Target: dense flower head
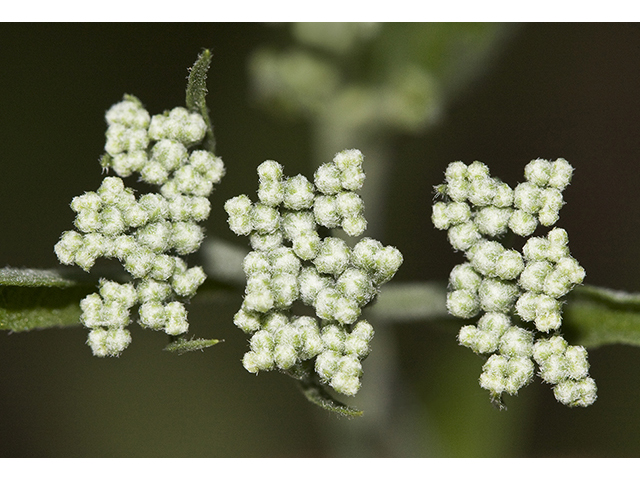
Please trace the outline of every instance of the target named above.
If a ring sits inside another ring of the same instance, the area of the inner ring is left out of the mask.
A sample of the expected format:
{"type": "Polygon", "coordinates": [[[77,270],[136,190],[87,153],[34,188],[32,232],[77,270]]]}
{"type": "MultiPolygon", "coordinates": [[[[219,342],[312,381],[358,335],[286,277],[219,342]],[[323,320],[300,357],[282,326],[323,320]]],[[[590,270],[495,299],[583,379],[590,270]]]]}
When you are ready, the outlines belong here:
{"type": "Polygon", "coordinates": [[[351,237],[361,235],[366,227],[363,202],[357,191],[362,187],[365,176],[362,166],[363,158],[359,150],[347,150],[337,154],[332,162],[323,164],[317,169],[312,183],[302,175],[286,177],[282,166],[273,160],[264,161],[258,168],[258,203],[253,203],[247,195],[241,195],[228,200],[225,205],[231,230],[238,235],[249,236],[253,250],[244,258],[243,267],[247,280],[243,304],[234,318],[234,323],[245,332],[251,334],[250,349],[243,358],[244,368],[253,373],[272,369],[289,370],[307,362],[323,382],[342,394],[355,395],[360,388],[361,362],[369,353],[373,329],[367,321],[360,319],[361,310],[378,295],[380,286],[391,279],[403,261],[400,251],[370,238],[363,238],[351,248],[344,240],[334,237],[321,238],[318,227],[340,228],[351,237]],[[295,301],[314,309],[316,317],[294,315],[291,311],[295,301]]]}
{"type": "Polygon", "coordinates": [[[554,385],[554,393],[559,402],[572,406],[587,406],[596,400],[596,384],[588,375],[587,351],[582,347],[569,347],[558,332],[562,324],[562,298],[585,279],[585,271],[569,253],[567,232],[561,228],[553,228],[544,236],[530,236],[540,226],[552,227],[558,220],[563,201],[562,193],[572,178],[573,168],[564,158],[553,161],[536,158],[525,167],[525,181],[513,189],[498,179],[491,177],[487,166],[477,161],[467,166],[461,162],[450,163],[445,172],[445,183],[436,187],[436,192],[444,198],[433,205],[432,222],[437,229],[448,230],[448,238],[453,248],[464,253],[467,260],[450,271],[447,305],[449,313],[460,318],[470,319],[481,315],[476,325],[463,326],[459,333],[459,342],[479,354],[490,355],[480,377],[480,385],[491,392],[492,398],[500,404],[502,393],[514,394],[533,379],[536,362],[542,380],[554,385]],[[521,252],[506,247],[498,240],[509,232],[528,238],[521,252]],[[533,330],[522,328],[533,324],[533,330]]]}
{"type": "Polygon", "coordinates": [[[54,249],[62,264],[76,264],[88,272],[99,258],[116,258],[133,280],[123,285],[102,279],[98,293],[91,294],[81,302],[83,324],[91,329],[88,342],[96,356],[117,356],[129,345],[131,337],[126,327],[130,322],[130,309],[138,304],[138,323],[144,327],[164,331],[170,335],[181,335],[188,330],[187,313],[182,301],[194,295],[206,277],[201,267],[189,268],[181,256],[197,251],[204,237],[204,230],[198,223],[207,219],[210,211],[208,196],[216,183],[220,182],[225,173],[223,161],[208,151],[193,148],[202,140],[206,132],[206,124],[200,115],[179,107],[163,114],[151,117],[137,98],[128,95],[107,111],[106,153],[101,160],[102,166],[113,170],[117,176],[106,176],[96,192],[87,192],[73,199],[70,206],[77,215],[74,223],[77,230],[65,231],[54,249]],[[123,179],[137,173],[141,181],[158,187],[159,192],[137,196],[134,190],[125,186],[123,179]]]}

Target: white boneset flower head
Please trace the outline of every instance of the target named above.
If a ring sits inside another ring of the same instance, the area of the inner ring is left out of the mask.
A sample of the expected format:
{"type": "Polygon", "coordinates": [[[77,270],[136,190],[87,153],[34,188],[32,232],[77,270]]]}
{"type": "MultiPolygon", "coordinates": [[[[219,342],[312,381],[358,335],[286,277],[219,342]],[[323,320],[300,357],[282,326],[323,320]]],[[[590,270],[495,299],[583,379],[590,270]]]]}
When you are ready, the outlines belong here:
{"type": "Polygon", "coordinates": [[[569,253],[567,232],[560,228],[552,228],[545,237],[532,237],[527,240],[521,252],[503,246],[500,240],[509,230],[519,236],[530,237],[539,226],[552,227],[559,219],[559,212],[564,204],[562,193],[571,180],[573,169],[565,159],[551,161],[536,158],[525,167],[525,181],[513,189],[498,179],[490,176],[488,166],[476,161],[468,166],[461,162],[452,162],[445,171],[445,183],[436,187],[437,195],[443,197],[433,204],[432,221],[437,229],[448,230],[448,239],[452,247],[465,255],[466,260],[451,271],[446,306],[451,315],[467,319],[481,316],[476,325],[463,325],[458,335],[459,343],[479,354],[493,354],[484,366],[480,379],[481,386],[491,392],[492,399],[502,406],[502,394],[514,394],[531,380],[537,363],[541,378],[554,386],[554,394],[560,402],[570,406],[586,406],[595,401],[595,384],[588,374],[586,350],[579,346],[569,346],[558,333],[562,323],[562,298],[585,279],[585,271],[569,253]]]}
{"type": "Polygon", "coordinates": [[[453,179],[448,182],[445,187],[445,190],[448,197],[455,202],[463,202],[467,201],[469,194],[469,182],[465,177],[460,179],[453,179]]]}
{"type": "Polygon", "coordinates": [[[450,314],[458,317],[467,319],[476,316],[480,310],[479,300],[477,294],[468,290],[455,290],[448,293],[446,306],[450,314]]]}
{"type": "Polygon", "coordinates": [[[462,327],[459,333],[458,338],[460,344],[472,349],[474,352],[482,354],[491,353],[495,352],[499,347],[501,338],[511,325],[508,315],[493,312],[484,314],[478,322],[477,327],[472,325],[467,325],[462,327]]]}
{"type": "Polygon", "coordinates": [[[505,252],[505,248],[499,242],[493,241],[480,241],[467,252],[467,256],[471,263],[474,269],[484,276],[496,276],[495,273],[496,265],[499,257],[505,252]]]}
{"type": "Polygon", "coordinates": [[[99,221],[99,231],[103,234],[112,237],[123,233],[126,228],[123,216],[120,210],[114,206],[107,206],[101,211],[99,221]]]}
{"type": "Polygon", "coordinates": [[[261,202],[265,205],[273,207],[277,207],[282,203],[284,196],[284,188],[282,183],[283,173],[283,167],[279,163],[272,160],[267,160],[258,167],[259,185],[258,192],[258,196],[261,202]]]}
{"type": "Polygon", "coordinates": [[[131,152],[126,152],[120,153],[111,159],[110,166],[118,176],[122,177],[127,177],[135,172],[139,172],[144,167],[148,160],[147,154],[145,150],[136,150],[131,152]]]}
{"type": "Polygon", "coordinates": [[[322,379],[329,382],[337,370],[339,361],[342,356],[334,350],[328,349],[322,352],[316,357],[315,364],[315,370],[322,379]]]}
{"type": "Polygon", "coordinates": [[[199,287],[206,279],[206,275],[201,266],[197,266],[188,269],[184,272],[174,274],[171,281],[171,286],[176,294],[183,297],[190,297],[194,295],[199,287]]]}
{"type": "Polygon", "coordinates": [[[338,362],[336,370],[331,379],[330,384],[337,392],[347,395],[355,395],[358,391],[360,387],[360,377],[362,374],[362,367],[359,360],[356,356],[348,355],[344,355],[338,362]]]}
{"type": "Polygon", "coordinates": [[[553,271],[553,267],[551,263],[546,261],[536,261],[528,263],[520,276],[519,285],[527,291],[538,293],[542,293],[544,290],[544,283],[547,276],[553,271]]]}
{"type": "Polygon", "coordinates": [[[237,327],[241,329],[246,333],[253,333],[261,328],[261,316],[259,313],[240,310],[235,314],[234,319],[234,323],[237,327]]]}
{"type": "Polygon", "coordinates": [[[448,183],[455,181],[461,181],[467,179],[467,173],[468,169],[467,165],[462,162],[458,161],[456,162],[451,162],[447,167],[445,171],[445,177],[448,183]]]}
{"type": "Polygon", "coordinates": [[[281,217],[282,233],[286,239],[292,242],[300,235],[314,233],[316,230],[316,222],[312,213],[308,211],[297,211],[295,212],[287,211],[282,213],[281,217]]]}
{"type": "Polygon", "coordinates": [[[67,231],[62,234],[60,241],[55,246],[55,252],[61,263],[68,265],[75,263],[75,254],[83,246],[84,239],[83,235],[75,231],[67,231]]]}
{"type": "Polygon", "coordinates": [[[108,125],[119,124],[133,128],[147,128],[150,121],[150,116],[137,98],[130,96],[125,96],[124,100],[114,105],[106,112],[105,117],[108,125]]]}
{"type": "Polygon", "coordinates": [[[273,233],[263,235],[256,232],[249,235],[251,245],[254,250],[268,250],[282,246],[284,238],[281,231],[278,230],[273,233]]]}
{"type": "Polygon", "coordinates": [[[449,229],[448,234],[448,238],[451,245],[456,250],[466,251],[476,244],[482,237],[477,227],[474,222],[467,222],[456,225],[449,229]]]}
{"type": "Polygon", "coordinates": [[[190,146],[199,142],[204,138],[207,129],[205,121],[199,113],[191,113],[186,109],[182,107],[177,107],[166,113],[153,116],[149,126],[149,137],[153,140],[170,139],[175,140],[185,145],[190,146]]]}
{"type": "Polygon", "coordinates": [[[187,313],[186,309],[181,302],[170,302],[165,307],[165,312],[167,319],[164,329],[167,334],[175,336],[183,334],[188,330],[187,313]]]}
{"type": "Polygon", "coordinates": [[[549,182],[549,186],[562,191],[568,186],[572,178],[574,168],[563,158],[560,158],[553,162],[552,163],[549,182]]]}
{"type": "Polygon", "coordinates": [[[317,189],[322,193],[328,196],[335,195],[342,191],[341,172],[335,163],[327,163],[320,166],[315,173],[314,178],[314,183],[317,189]]]}
{"type": "Polygon", "coordinates": [[[447,216],[451,225],[455,225],[469,221],[471,218],[471,210],[469,206],[466,202],[452,202],[447,204],[446,203],[447,212],[447,216]]]}
{"type": "Polygon", "coordinates": [[[298,175],[284,181],[283,203],[286,208],[293,210],[298,210],[307,209],[312,206],[314,198],[314,186],[302,175],[298,175]]]}
{"type": "MultiPolygon", "coordinates": [[[[541,195],[542,211],[547,211],[551,214],[555,214],[557,217],[559,211],[562,207],[564,203],[562,193],[558,190],[554,188],[547,188],[542,191],[541,195]]],[[[546,226],[550,226],[551,224],[544,223],[541,219],[541,223],[546,226]]]]}
{"type": "Polygon", "coordinates": [[[361,306],[370,302],[376,292],[374,289],[372,279],[362,270],[355,268],[349,268],[336,280],[336,288],[345,296],[357,302],[361,306]]]}
{"type": "Polygon", "coordinates": [[[157,162],[168,171],[174,171],[186,162],[188,158],[188,152],[186,147],[181,143],[177,141],[166,139],[162,139],[156,143],[151,150],[151,160],[157,162]]]}
{"type": "Polygon", "coordinates": [[[530,235],[534,232],[538,225],[538,220],[536,216],[520,209],[516,209],[509,219],[509,228],[517,235],[525,237],[530,235]]]}
{"type": "Polygon", "coordinates": [[[300,360],[304,361],[312,359],[320,354],[324,351],[324,346],[316,320],[312,317],[300,317],[293,322],[293,325],[298,329],[300,341],[299,358],[300,360]]]}
{"type": "Polygon", "coordinates": [[[373,279],[374,283],[380,285],[390,281],[403,262],[403,257],[400,251],[394,247],[390,246],[386,246],[379,250],[376,255],[375,262],[375,269],[373,279]]]}
{"type": "Polygon", "coordinates": [[[354,265],[355,266],[364,270],[369,273],[373,273],[376,271],[377,263],[377,255],[383,247],[380,241],[366,237],[365,237],[356,244],[352,250],[351,256],[351,260],[354,265]]]}
{"type": "Polygon", "coordinates": [[[159,185],[166,183],[169,177],[170,173],[160,162],[156,161],[148,161],[141,170],[141,179],[145,182],[150,184],[159,185]]]}
{"type": "Polygon", "coordinates": [[[482,277],[473,267],[471,263],[464,263],[455,266],[452,270],[449,277],[449,285],[452,290],[468,290],[475,293],[477,292],[482,281],[482,277]]]}
{"type": "Polygon", "coordinates": [[[274,298],[274,308],[285,308],[290,306],[299,296],[299,290],[297,276],[293,274],[282,273],[273,275],[271,279],[270,285],[274,298]]]}
{"type": "Polygon", "coordinates": [[[292,244],[293,249],[297,256],[302,260],[311,260],[316,257],[320,249],[322,242],[318,233],[314,231],[304,232],[293,239],[292,244]]]}
{"type": "Polygon", "coordinates": [[[140,306],[139,311],[139,322],[143,327],[155,330],[163,329],[166,323],[167,318],[164,305],[159,301],[147,301],[140,306]]]}
{"type": "MultiPolygon", "coordinates": [[[[253,250],[244,258],[243,267],[247,280],[243,303],[233,322],[242,330],[253,335],[250,344],[251,349],[243,358],[243,366],[252,373],[276,369],[293,372],[296,377],[311,364],[321,382],[346,395],[354,395],[360,389],[362,372],[361,362],[369,353],[373,330],[369,323],[359,319],[363,308],[375,298],[381,286],[393,277],[403,261],[400,251],[369,238],[362,239],[352,247],[340,238],[325,235],[324,229],[342,229],[348,236],[357,236],[365,231],[364,203],[357,192],[362,186],[365,177],[362,154],[355,149],[337,153],[332,162],[319,166],[311,182],[302,175],[286,177],[282,166],[271,159],[258,166],[258,202],[254,203],[244,194],[225,202],[229,226],[238,235],[249,236],[253,250]],[[296,317],[289,312],[298,301],[315,312],[315,316],[296,317]]],[[[454,214],[467,220],[462,206],[454,214]]]]}
{"type": "Polygon", "coordinates": [[[339,226],[341,222],[341,217],[336,196],[327,195],[329,196],[317,196],[314,202],[314,215],[316,223],[328,228],[335,228],[339,226]]]}
{"type": "Polygon", "coordinates": [[[509,312],[515,303],[519,294],[519,290],[517,286],[510,282],[490,278],[482,281],[478,292],[478,296],[481,308],[487,312],[498,312],[505,313],[509,312]]]}
{"type": "Polygon", "coordinates": [[[449,213],[448,204],[444,202],[436,202],[432,208],[432,222],[437,229],[444,230],[448,229],[451,225],[451,221],[449,217],[449,213]]]}
{"type": "Polygon", "coordinates": [[[511,207],[513,203],[514,193],[510,186],[505,183],[500,181],[496,181],[494,185],[495,194],[493,198],[492,205],[498,208],[506,208],[511,207]]]}
{"type": "Polygon", "coordinates": [[[546,187],[549,181],[551,173],[551,164],[548,160],[542,159],[536,159],[527,164],[524,171],[524,176],[526,180],[540,187],[546,187]]]}
{"type": "Polygon", "coordinates": [[[514,280],[521,274],[524,269],[524,262],[521,254],[514,250],[506,250],[499,255],[496,261],[495,269],[494,271],[497,277],[503,280],[514,280]]]}
{"type": "Polygon", "coordinates": [[[257,170],[260,182],[281,182],[283,178],[283,166],[277,162],[273,160],[267,160],[258,166],[257,170]]]}
{"type": "Polygon", "coordinates": [[[348,246],[343,240],[337,238],[329,237],[324,239],[317,256],[314,258],[313,262],[319,272],[332,275],[336,277],[342,273],[348,265],[350,252],[348,246]]]}
{"type": "Polygon", "coordinates": [[[533,376],[534,368],[533,362],[525,357],[514,357],[510,358],[503,355],[493,354],[487,361],[483,367],[483,372],[480,377],[480,386],[490,391],[493,397],[497,399],[504,393],[516,394],[518,390],[530,382],[533,376]]]}
{"type": "Polygon", "coordinates": [[[300,298],[305,305],[314,306],[318,295],[323,290],[333,286],[333,279],[319,273],[315,267],[311,266],[309,267],[303,267],[298,277],[300,289],[300,298]]]}
{"type": "Polygon", "coordinates": [[[479,207],[487,206],[491,205],[495,196],[495,181],[488,177],[479,175],[472,179],[469,186],[468,199],[472,205],[479,207]]]}
{"type": "Polygon", "coordinates": [[[490,205],[479,210],[474,220],[480,233],[494,237],[501,234],[506,233],[509,221],[512,214],[512,209],[508,208],[499,208],[490,205]]]}
{"type": "Polygon", "coordinates": [[[253,229],[253,225],[251,217],[252,205],[253,207],[251,200],[245,195],[240,195],[242,196],[235,197],[226,201],[224,208],[229,216],[228,222],[232,231],[238,235],[249,235],[253,229]]]}
{"type": "Polygon", "coordinates": [[[201,244],[204,238],[204,232],[201,226],[198,225],[194,222],[177,222],[172,224],[171,235],[171,244],[175,251],[181,255],[185,255],[197,251],[201,244]]]}
{"type": "Polygon", "coordinates": [[[138,297],[141,303],[156,302],[163,302],[171,295],[172,291],[171,287],[168,283],[150,279],[146,279],[139,283],[136,289],[138,297]]]}
{"type": "Polygon", "coordinates": [[[342,221],[342,230],[348,235],[352,237],[362,235],[367,228],[367,221],[363,215],[355,215],[348,217],[344,217],[342,221]]]}
{"type": "Polygon", "coordinates": [[[280,220],[280,216],[278,210],[272,207],[260,203],[255,205],[251,211],[251,217],[253,230],[260,234],[267,234],[274,233],[279,226],[280,220]]]}
{"type": "Polygon", "coordinates": [[[514,206],[518,209],[530,214],[534,214],[538,212],[542,206],[542,198],[543,190],[539,187],[532,183],[523,183],[518,185],[514,191],[514,206]]]}
{"type": "Polygon", "coordinates": [[[123,284],[104,279],[100,281],[99,292],[88,295],[81,303],[82,312],[81,321],[90,330],[88,343],[96,356],[118,356],[131,341],[130,333],[125,328],[131,321],[129,310],[138,304],[138,322],[145,328],[164,331],[170,335],[181,335],[188,330],[187,313],[183,304],[175,299],[192,297],[206,277],[201,267],[188,268],[185,262],[170,251],[183,255],[194,252],[201,244],[205,232],[197,223],[207,219],[211,209],[207,196],[224,175],[224,164],[220,158],[205,150],[192,150],[206,135],[207,125],[201,115],[180,107],[152,118],[137,98],[126,94],[124,100],[112,106],[105,114],[107,125],[105,152],[100,162],[104,168],[111,168],[117,176],[106,176],[96,192],[88,192],[73,199],[70,206],[77,215],[75,225],[78,231],[65,232],[54,249],[60,261],[65,264],[75,264],[89,272],[99,257],[117,258],[134,280],[123,284]],[[147,193],[138,197],[133,189],[126,187],[121,177],[128,177],[139,172],[140,180],[158,188],[159,193],[147,193]]]}
{"type": "Polygon", "coordinates": [[[557,400],[565,405],[573,407],[576,406],[586,407],[594,403],[597,397],[597,389],[594,379],[587,377],[577,381],[571,380],[565,380],[554,387],[554,395],[557,400]]]}
{"type": "Polygon", "coordinates": [[[501,336],[499,350],[502,355],[506,355],[508,357],[531,357],[533,350],[533,335],[527,330],[514,326],[512,326],[501,336]]]}
{"type": "Polygon", "coordinates": [[[206,150],[194,150],[189,157],[189,162],[196,172],[203,176],[207,180],[215,184],[220,183],[226,172],[224,164],[221,158],[206,150]]]}
{"type": "Polygon", "coordinates": [[[351,333],[347,335],[344,344],[344,353],[348,355],[354,355],[361,359],[366,358],[370,351],[370,343],[374,335],[373,327],[365,320],[359,320],[354,326],[351,333]]]}
{"type": "Polygon", "coordinates": [[[365,175],[362,169],[362,164],[364,159],[362,154],[359,150],[354,149],[343,151],[335,155],[333,162],[341,172],[340,176],[341,184],[344,189],[353,191],[358,190],[362,187],[365,179],[365,175]]]}
{"type": "Polygon", "coordinates": [[[254,251],[248,253],[245,257],[242,264],[244,272],[247,277],[250,277],[256,274],[261,273],[269,274],[271,271],[271,265],[267,254],[259,251],[254,251]]]}
{"type": "Polygon", "coordinates": [[[109,126],[106,133],[105,151],[112,157],[124,152],[130,152],[140,150],[144,150],[148,147],[149,140],[146,129],[142,128],[129,127],[118,123],[114,123],[109,126]]]}
{"type": "Polygon", "coordinates": [[[110,356],[117,356],[131,343],[131,336],[128,330],[123,328],[105,329],[99,328],[91,330],[88,337],[87,343],[91,348],[94,355],[99,357],[110,356]]]}

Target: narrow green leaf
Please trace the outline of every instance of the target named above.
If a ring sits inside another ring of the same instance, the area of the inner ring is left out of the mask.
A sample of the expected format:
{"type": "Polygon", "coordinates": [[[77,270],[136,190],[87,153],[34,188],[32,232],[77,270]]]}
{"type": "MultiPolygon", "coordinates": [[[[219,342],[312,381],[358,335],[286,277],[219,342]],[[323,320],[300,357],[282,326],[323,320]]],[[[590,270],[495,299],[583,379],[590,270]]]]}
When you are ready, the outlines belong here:
{"type": "Polygon", "coordinates": [[[0,270],[0,330],[8,330],[16,332],[37,329],[78,325],[81,312],[79,305],[80,300],[89,293],[96,290],[96,282],[76,275],[71,275],[58,270],[47,270],[4,268],[0,270]]]}
{"type": "Polygon", "coordinates": [[[287,370],[283,370],[284,373],[297,380],[298,384],[308,401],[324,409],[337,414],[349,417],[360,417],[364,412],[349,406],[335,399],[331,396],[320,382],[318,377],[315,373],[311,362],[304,362],[301,364],[297,364],[292,368],[287,370]]]}
{"type": "Polygon", "coordinates": [[[571,296],[583,299],[589,299],[599,303],[604,304],[616,309],[624,309],[640,311],[640,293],[632,293],[588,285],[583,285],[575,288],[571,296]]]}
{"type": "Polygon", "coordinates": [[[83,284],[78,278],[67,272],[63,273],[59,270],[34,269],[5,267],[0,270],[0,285],[5,286],[38,287],[73,287],[83,284]]]}
{"type": "Polygon", "coordinates": [[[349,417],[358,417],[363,415],[363,412],[353,407],[347,405],[331,397],[323,386],[308,379],[299,381],[301,389],[308,400],[318,406],[334,413],[349,417]]]}
{"type": "Polygon", "coordinates": [[[211,61],[211,53],[208,49],[204,49],[201,53],[193,66],[190,70],[186,92],[186,107],[191,111],[199,113],[204,119],[207,126],[207,132],[203,143],[205,148],[214,154],[215,150],[215,139],[213,131],[213,127],[206,102],[207,86],[207,75],[211,61]]]}
{"type": "Polygon", "coordinates": [[[217,344],[224,340],[212,339],[192,339],[188,340],[180,338],[168,344],[163,350],[181,355],[188,352],[200,351],[217,344]]]}
{"type": "Polygon", "coordinates": [[[564,327],[568,336],[574,343],[589,347],[596,347],[611,344],[625,344],[635,346],[640,346],[640,294],[623,292],[591,286],[582,286],[576,288],[572,293],[564,309],[564,327]]]}

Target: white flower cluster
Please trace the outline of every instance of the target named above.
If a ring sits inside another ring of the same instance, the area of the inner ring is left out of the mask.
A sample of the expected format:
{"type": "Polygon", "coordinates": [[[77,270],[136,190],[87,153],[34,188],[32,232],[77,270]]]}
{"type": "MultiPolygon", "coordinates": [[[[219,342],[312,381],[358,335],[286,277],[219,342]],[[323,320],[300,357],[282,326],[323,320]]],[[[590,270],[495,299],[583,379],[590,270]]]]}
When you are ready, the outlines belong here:
{"type": "Polygon", "coordinates": [[[554,392],[558,401],[571,406],[585,406],[595,402],[596,384],[589,376],[586,350],[581,347],[569,347],[561,336],[554,334],[562,325],[562,297],[583,281],[586,272],[569,253],[567,231],[555,227],[544,237],[530,237],[520,253],[491,239],[503,235],[509,230],[520,236],[530,236],[539,225],[553,226],[559,217],[559,211],[563,204],[562,192],[570,182],[573,169],[565,159],[551,161],[536,159],[525,166],[525,182],[512,189],[506,184],[490,176],[487,166],[477,161],[468,166],[460,162],[451,163],[445,173],[446,183],[435,188],[446,200],[434,203],[432,220],[437,229],[448,230],[448,238],[454,249],[463,251],[468,261],[454,267],[450,275],[447,308],[453,316],[469,319],[482,314],[476,325],[463,326],[458,337],[461,344],[482,355],[490,355],[480,377],[480,385],[491,392],[493,398],[499,401],[503,393],[514,394],[533,379],[536,361],[542,380],[555,385],[554,392]],[[535,328],[532,332],[511,323],[514,313],[524,322],[532,322],[535,328]]]}
{"type": "Polygon", "coordinates": [[[390,280],[402,263],[402,256],[398,250],[369,238],[363,238],[352,249],[343,240],[333,237],[321,238],[317,230],[319,226],[342,229],[351,236],[361,235],[366,227],[363,202],[356,192],[363,185],[362,155],[357,149],[337,153],[332,163],[322,164],[316,171],[313,184],[301,175],[289,178],[283,177],[283,167],[275,161],[266,161],[258,167],[259,181],[258,196],[260,201],[254,204],[245,194],[228,200],[225,205],[231,230],[240,235],[249,236],[253,251],[246,256],[243,266],[247,279],[244,301],[240,310],[235,316],[234,323],[245,332],[253,335],[250,342],[251,350],[244,356],[243,363],[248,372],[276,369],[288,370],[306,361],[314,361],[314,370],[323,381],[342,394],[355,395],[360,388],[361,362],[369,352],[373,329],[365,320],[358,321],[362,308],[377,296],[380,285],[390,280]],[[290,310],[296,299],[314,309],[318,318],[291,315],[290,310]]]}
{"type": "Polygon", "coordinates": [[[54,250],[62,264],[76,264],[88,272],[99,258],[117,258],[135,281],[122,285],[111,281],[101,280],[99,292],[87,296],[81,303],[83,324],[91,329],[88,342],[96,356],[118,356],[132,340],[126,327],[130,322],[129,310],[138,303],[138,323],[144,327],[164,331],[170,335],[180,335],[188,330],[186,309],[179,299],[193,296],[206,277],[200,266],[189,268],[181,256],[197,251],[204,237],[204,231],[198,223],[208,218],[211,206],[207,197],[225,173],[223,161],[206,150],[187,150],[205,137],[206,127],[201,115],[179,108],[152,118],[135,97],[126,96],[123,101],[112,106],[105,114],[108,126],[103,167],[111,167],[120,177],[106,176],[97,192],[88,192],[73,199],[70,206],[77,214],[75,224],[77,231],[64,232],[54,250]],[[133,190],[125,187],[122,177],[127,177],[136,172],[145,183],[160,186],[160,193],[147,193],[137,198],[133,190]]]}
{"type": "Polygon", "coordinates": [[[596,400],[596,385],[594,380],[588,376],[589,372],[589,366],[586,349],[581,346],[570,346],[561,336],[553,336],[548,339],[539,339],[534,346],[533,356],[540,367],[540,375],[543,380],[554,385],[554,393],[557,400],[564,404],[572,406],[588,406],[596,400]]]}

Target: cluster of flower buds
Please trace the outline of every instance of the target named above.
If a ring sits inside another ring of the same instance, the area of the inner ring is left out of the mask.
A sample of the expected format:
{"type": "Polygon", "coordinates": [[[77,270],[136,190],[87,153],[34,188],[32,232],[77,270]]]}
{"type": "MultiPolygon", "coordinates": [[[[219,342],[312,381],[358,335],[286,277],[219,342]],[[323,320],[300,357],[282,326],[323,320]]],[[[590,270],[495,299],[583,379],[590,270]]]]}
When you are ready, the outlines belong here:
{"type": "Polygon", "coordinates": [[[244,367],[251,372],[275,369],[287,370],[306,361],[315,359],[314,368],[320,379],[340,393],[354,395],[360,388],[361,362],[369,352],[369,345],[374,329],[364,320],[358,321],[362,308],[374,299],[381,285],[392,278],[402,262],[402,256],[398,250],[366,237],[351,248],[341,239],[333,237],[320,238],[318,227],[341,228],[350,236],[362,235],[366,227],[363,201],[356,192],[363,185],[362,155],[357,149],[337,153],[332,163],[322,164],[316,171],[313,184],[302,175],[285,179],[282,166],[273,160],[266,161],[258,167],[259,185],[258,192],[259,202],[254,203],[245,195],[232,198],[225,203],[230,229],[239,235],[249,236],[253,251],[246,256],[243,265],[247,280],[244,301],[234,320],[239,328],[253,335],[250,343],[251,349],[243,359],[244,367]],[[318,318],[291,315],[290,310],[297,300],[314,309],[318,318]]]}
{"type": "Polygon", "coordinates": [[[70,206],[76,213],[75,230],[64,232],[54,249],[62,264],[76,264],[88,272],[99,258],[117,258],[134,281],[123,285],[102,279],[99,292],[90,295],[81,302],[83,324],[91,330],[88,342],[96,356],[118,356],[131,341],[126,325],[130,324],[129,309],[139,303],[138,322],[144,327],[164,331],[170,335],[180,335],[188,330],[186,309],[180,300],[193,296],[206,277],[200,266],[189,268],[181,256],[197,251],[204,237],[204,231],[198,223],[208,218],[210,210],[209,196],[215,183],[219,183],[225,172],[222,160],[205,150],[188,150],[205,137],[206,126],[202,116],[179,107],[151,118],[136,97],[126,96],[123,101],[112,106],[107,112],[106,152],[101,161],[103,167],[113,169],[118,176],[105,177],[99,189],[74,198],[70,206]],[[126,188],[122,178],[138,173],[140,180],[159,187],[160,193],[147,193],[138,198],[132,189],[126,188]]]}
{"type": "Polygon", "coordinates": [[[533,357],[540,367],[540,376],[544,381],[553,385],[555,397],[564,404],[572,406],[588,406],[595,401],[597,388],[594,380],[589,377],[589,366],[586,349],[581,346],[570,346],[561,336],[553,336],[547,339],[539,339],[534,346],[533,357]]]}
{"type": "Polygon", "coordinates": [[[565,159],[551,161],[536,159],[525,166],[525,182],[513,189],[503,182],[490,176],[487,166],[477,161],[468,166],[460,162],[451,163],[445,173],[446,183],[435,188],[445,199],[434,204],[432,220],[437,229],[448,230],[448,238],[454,249],[464,251],[467,261],[453,268],[449,278],[448,311],[455,316],[468,319],[481,315],[476,325],[463,326],[459,334],[459,342],[481,355],[490,355],[480,377],[480,385],[491,392],[493,398],[499,402],[503,393],[514,394],[532,380],[537,362],[542,380],[554,384],[555,397],[564,404],[585,406],[594,402],[596,397],[595,383],[588,375],[586,352],[583,347],[569,347],[556,332],[562,325],[562,297],[583,281],[586,272],[569,253],[567,231],[555,227],[544,237],[529,237],[521,252],[505,247],[494,239],[510,231],[520,236],[530,236],[539,225],[553,226],[559,217],[559,211],[563,204],[562,192],[570,182],[573,169],[565,159]],[[564,349],[557,347],[550,368],[549,335],[554,342],[563,341],[564,349]],[[523,323],[532,322],[535,328],[531,331],[513,324],[515,314],[523,323]],[[555,368],[554,374],[545,373],[555,368]]]}

